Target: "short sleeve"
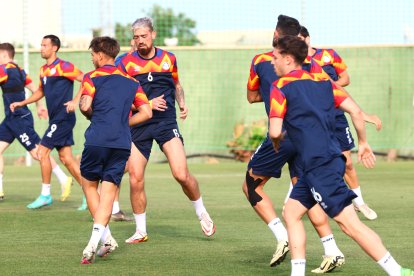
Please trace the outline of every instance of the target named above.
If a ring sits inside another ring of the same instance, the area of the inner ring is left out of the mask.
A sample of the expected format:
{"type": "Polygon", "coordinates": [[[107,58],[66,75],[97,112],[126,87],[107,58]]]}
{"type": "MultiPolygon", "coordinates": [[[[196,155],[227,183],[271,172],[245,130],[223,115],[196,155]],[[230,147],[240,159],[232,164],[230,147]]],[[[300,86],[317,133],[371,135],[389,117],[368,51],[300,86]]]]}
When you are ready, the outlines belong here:
{"type": "Polygon", "coordinates": [[[7,68],[6,70],[5,66],[1,65],[0,68],[0,83],[5,83],[8,79],[7,68]]]}
{"type": "Polygon", "coordinates": [[[25,86],[28,85],[33,82],[30,76],[27,74],[26,73],[24,70],[22,70],[25,76],[25,86]]]}
{"type": "Polygon", "coordinates": [[[347,93],[344,91],[339,89],[337,85],[332,81],[331,82],[334,96],[334,100],[335,106],[337,109],[343,101],[348,97],[347,93]]]}
{"type": "Polygon", "coordinates": [[[81,95],[86,95],[91,97],[94,98],[95,92],[95,87],[93,82],[90,76],[90,74],[86,74],[83,79],[81,85],[81,95]]]}
{"type": "Polygon", "coordinates": [[[247,89],[254,91],[259,90],[260,83],[260,79],[256,71],[255,63],[255,59],[253,59],[250,68],[250,72],[247,85],[247,89]]]}
{"type": "Polygon", "coordinates": [[[339,75],[345,71],[346,71],[347,67],[347,66],[341,57],[333,50],[332,49],[333,53],[333,66],[337,74],[338,75],[339,75]]]}
{"type": "Polygon", "coordinates": [[[322,79],[329,80],[330,78],[329,76],[317,62],[312,59],[311,60],[311,65],[310,72],[308,72],[312,74],[318,79],[322,79]]]}
{"type": "Polygon", "coordinates": [[[81,71],[71,63],[66,61],[65,61],[61,63],[62,76],[69,79],[73,81],[74,80],[80,75],[82,74],[82,71],[81,71]]]}
{"type": "Polygon", "coordinates": [[[138,87],[135,94],[134,103],[135,107],[137,107],[137,108],[142,105],[147,104],[149,103],[148,99],[144,91],[143,90],[141,85],[138,85],[138,87]]]}
{"type": "Polygon", "coordinates": [[[283,119],[286,113],[287,108],[286,103],[286,98],[282,91],[277,87],[275,83],[273,83],[271,87],[270,96],[270,107],[269,118],[275,117],[283,119]]]}
{"type": "Polygon", "coordinates": [[[175,83],[177,83],[179,80],[178,74],[178,70],[177,61],[175,56],[173,56],[173,60],[172,64],[173,64],[172,72],[172,76],[175,83]]]}

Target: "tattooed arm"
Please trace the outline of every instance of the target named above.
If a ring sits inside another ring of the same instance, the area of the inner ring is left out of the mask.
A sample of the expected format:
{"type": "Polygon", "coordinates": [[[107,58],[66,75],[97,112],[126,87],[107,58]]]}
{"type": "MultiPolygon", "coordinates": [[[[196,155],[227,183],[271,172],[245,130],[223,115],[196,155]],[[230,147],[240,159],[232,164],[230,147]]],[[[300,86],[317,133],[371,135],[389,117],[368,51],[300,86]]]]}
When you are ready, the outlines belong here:
{"type": "Polygon", "coordinates": [[[91,107],[93,98],[90,96],[86,95],[82,95],[80,100],[79,103],[79,108],[82,114],[89,120],[91,119],[92,113],[92,109],[91,107]]]}
{"type": "Polygon", "coordinates": [[[177,81],[176,84],[176,100],[179,106],[180,110],[180,118],[184,120],[186,119],[188,111],[188,109],[185,103],[184,91],[179,81],[177,81]]]}

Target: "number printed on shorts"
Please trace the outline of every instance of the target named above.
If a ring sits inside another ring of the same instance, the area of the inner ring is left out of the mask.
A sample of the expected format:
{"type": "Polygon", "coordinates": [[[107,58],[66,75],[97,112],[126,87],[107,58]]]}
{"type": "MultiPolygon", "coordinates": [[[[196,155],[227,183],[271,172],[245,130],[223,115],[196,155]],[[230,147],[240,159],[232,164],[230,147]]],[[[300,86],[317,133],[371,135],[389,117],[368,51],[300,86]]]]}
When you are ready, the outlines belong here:
{"type": "Polygon", "coordinates": [[[52,138],[53,133],[56,131],[57,127],[57,126],[56,124],[52,124],[50,128],[50,130],[47,134],[46,136],[50,138],[52,138]]]}
{"type": "Polygon", "coordinates": [[[152,82],[153,81],[153,77],[151,73],[152,72],[149,72],[147,78],[149,82],[152,82]]]}
{"type": "Polygon", "coordinates": [[[173,132],[176,138],[177,136],[179,139],[180,135],[177,129],[173,129],[173,132]]]}
{"type": "Polygon", "coordinates": [[[26,144],[26,146],[30,146],[31,145],[31,141],[30,143],[29,138],[27,134],[25,133],[24,133],[20,135],[19,136],[22,143],[26,144]]]}
{"type": "Polygon", "coordinates": [[[312,193],[314,198],[317,202],[321,202],[322,200],[322,195],[321,197],[320,193],[316,192],[314,187],[312,187],[311,190],[312,193]]]}
{"type": "Polygon", "coordinates": [[[346,133],[347,138],[350,145],[352,143],[351,134],[349,128],[350,127],[346,127],[345,131],[346,133]]]}

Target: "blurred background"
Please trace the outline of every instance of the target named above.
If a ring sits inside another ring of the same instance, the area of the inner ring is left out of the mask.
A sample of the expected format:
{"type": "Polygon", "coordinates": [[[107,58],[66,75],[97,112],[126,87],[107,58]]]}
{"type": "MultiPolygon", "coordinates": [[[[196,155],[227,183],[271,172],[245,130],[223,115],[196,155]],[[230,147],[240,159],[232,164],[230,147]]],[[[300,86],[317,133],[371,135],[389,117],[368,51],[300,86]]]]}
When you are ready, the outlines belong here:
{"type": "MultiPolygon", "coordinates": [[[[177,57],[180,79],[184,88],[189,115],[186,121],[179,122],[188,155],[233,158],[238,150],[250,152],[255,149],[266,134],[267,118],[262,104],[248,104],[246,97],[246,87],[251,62],[254,55],[270,51],[275,24],[280,13],[297,18],[309,30],[313,47],[334,48],[347,64],[352,83],[346,88],[365,111],[379,115],[383,122],[383,130],[377,133],[373,126],[368,126],[369,141],[376,152],[386,155],[392,160],[395,156],[412,159],[414,152],[414,0],[377,1],[295,0],[289,1],[183,0],[157,1],[107,0],[19,0],[11,1],[1,0],[2,14],[0,21],[2,28],[0,41],[13,43],[18,50],[15,61],[26,69],[37,84],[39,69],[44,62],[39,53],[41,39],[44,35],[54,34],[60,37],[63,45],[57,56],[73,63],[85,73],[93,69],[88,48],[90,40],[95,36],[108,35],[117,38],[123,47],[121,52],[128,51],[132,35],[130,25],[138,17],[149,16],[153,18],[157,32],[156,45],[173,52],[177,57]]],[[[83,132],[89,124],[79,113],[75,130],[74,154],[80,154],[83,148],[83,132]]],[[[24,149],[16,142],[5,152],[9,163],[26,155],[24,149]]],[[[35,127],[41,137],[47,126],[46,121],[35,118],[35,127]]],[[[151,161],[164,161],[163,155],[155,145],[151,161]]],[[[74,94],[80,85],[76,82],[74,94]]],[[[34,105],[30,108],[35,111],[34,105]]]]}

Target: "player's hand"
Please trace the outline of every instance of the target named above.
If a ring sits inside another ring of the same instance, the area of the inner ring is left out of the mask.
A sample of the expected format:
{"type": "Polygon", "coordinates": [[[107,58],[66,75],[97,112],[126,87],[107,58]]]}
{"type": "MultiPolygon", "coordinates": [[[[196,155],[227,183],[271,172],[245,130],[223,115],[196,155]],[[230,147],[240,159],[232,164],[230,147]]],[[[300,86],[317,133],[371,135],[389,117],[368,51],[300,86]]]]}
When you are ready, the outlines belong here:
{"type": "Polygon", "coordinates": [[[76,109],[76,107],[78,104],[76,101],[72,100],[70,101],[69,101],[63,104],[67,107],[66,108],[67,113],[74,112],[76,109]]]}
{"type": "Polygon", "coordinates": [[[272,139],[271,139],[273,146],[274,149],[276,153],[278,152],[280,147],[280,143],[284,138],[286,134],[286,131],[283,131],[280,136],[280,137],[272,139]]]}
{"type": "Polygon", "coordinates": [[[47,109],[42,105],[39,104],[37,107],[37,114],[40,119],[47,119],[48,117],[47,109]]]}
{"type": "Polygon", "coordinates": [[[160,111],[164,111],[168,108],[167,105],[167,104],[164,98],[164,95],[161,95],[161,96],[154,98],[150,101],[152,101],[152,109],[155,110],[160,111]]]}
{"type": "Polygon", "coordinates": [[[180,107],[180,117],[183,121],[184,120],[187,118],[188,113],[188,109],[186,105],[182,106],[184,107],[180,107]]]}
{"type": "Polygon", "coordinates": [[[19,108],[25,105],[22,104],[22,102],[13,102],[15,103],[11,103],[10,105],[10,109],[13,113],[17,107],[18,108],[19,108]]]}
{"type": "Polygon", "coordinates": [[[367,168],[372,168],[375,166],[376,158],[373,152],[368,143],[359,143],[358,148],[358,162],[362,162],[363,165],[367,168]]]}
{"type": "Polygon", "coordinates": [[[382,126],[382,122],[380,118],[377,115],[373,114],[375,115],[370,115],[366,114],[364,120],[369,123],[374,124],[376,126],[376,130],[379,131],[381,130],[382,126]]]}

